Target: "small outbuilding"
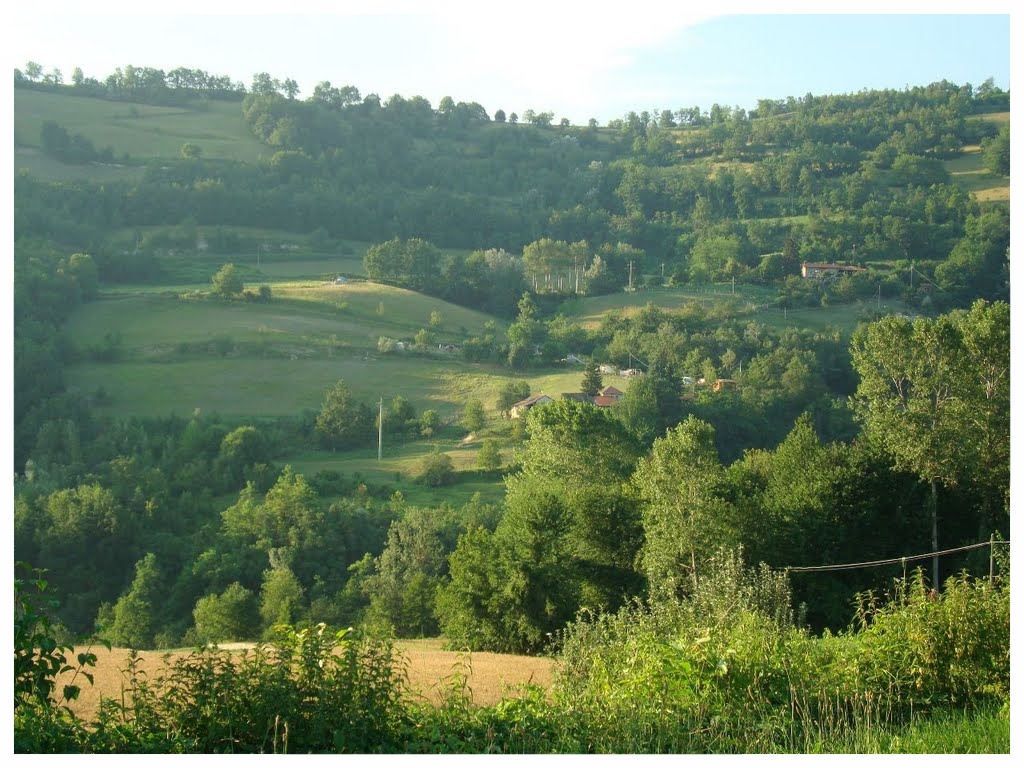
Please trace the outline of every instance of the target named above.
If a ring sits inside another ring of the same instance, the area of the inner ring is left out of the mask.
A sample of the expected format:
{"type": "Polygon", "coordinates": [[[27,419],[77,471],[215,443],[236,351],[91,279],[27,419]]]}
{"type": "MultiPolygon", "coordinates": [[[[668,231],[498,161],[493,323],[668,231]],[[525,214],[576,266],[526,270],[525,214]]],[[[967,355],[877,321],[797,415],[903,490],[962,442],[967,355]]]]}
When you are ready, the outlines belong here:
{"type": "Polygon", "coordinates": [[[543,393],[537,394],[513,404],[510,409],[510,418],[519,418],[535,406],[554,401],[552,398],[543,393]]]}

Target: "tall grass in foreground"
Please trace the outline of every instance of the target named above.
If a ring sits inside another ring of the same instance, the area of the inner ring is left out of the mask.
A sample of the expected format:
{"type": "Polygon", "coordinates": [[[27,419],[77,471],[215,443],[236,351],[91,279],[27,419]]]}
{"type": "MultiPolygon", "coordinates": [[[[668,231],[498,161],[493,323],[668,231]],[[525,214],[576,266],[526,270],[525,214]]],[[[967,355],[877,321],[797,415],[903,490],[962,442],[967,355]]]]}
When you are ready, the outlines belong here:
{"type": "MultiPolygon", "coordinates": [[[[322,626],[298,630],[284,626],[276,643],[237,655],[206,647],[175,662],[161,678],[149,681],[129,660],[125,697],[104,703],[95,722],[83,723],[51,697],[51,670],[66,666],[65,653],[27,626],[39,617],[16,580],[16,606],[22,606],[16,644],[15,748],[18,752],[283,753],[755,754],[1009,753],[1009,568],[996,578],[972,579],[965,573],[948,580],[941,595],[928,590],[921,574],[899,581],[884,603],[871,594],[858,596],[857,623],[845,633],[812,637],[788,610],[788,582],[781,573],[744,568],[739,553],[722,552],[686,598],[653,605],[633,604],[613,615],[582,616],[559,636],[561,665],[550,690],[525,685],[491,707],[474,706],[466,682],[471,655],[452,672],[446,697],[439,705],[411,696],[402,661],[388,642],[359,639],[349,631],[331,634],[322,626]],[[41,644],[35,652],[16,647],[20,636],[41,644]]],[[[78,664],[87,668],[90,656],[82,654],[78,664]]]]}

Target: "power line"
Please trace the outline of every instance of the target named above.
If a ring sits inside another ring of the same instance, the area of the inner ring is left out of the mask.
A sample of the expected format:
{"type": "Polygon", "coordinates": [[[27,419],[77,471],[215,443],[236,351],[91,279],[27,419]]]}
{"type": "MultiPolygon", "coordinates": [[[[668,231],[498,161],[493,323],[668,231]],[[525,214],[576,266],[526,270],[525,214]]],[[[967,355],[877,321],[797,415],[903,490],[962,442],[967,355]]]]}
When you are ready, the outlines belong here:
{"type": "Polygon", "coordinates": [[[939,556],[991,546],[995,544],[1002,544],[1009,545],[1009,539],[992,542],[987,542],[934,552],[917,555],[858,563],[842,564],[807,567],[787,567],[783,570],[790,572],[819,572],[864,568],[885,565],[900,564],[917,560],[923,560],[939,556]]]}

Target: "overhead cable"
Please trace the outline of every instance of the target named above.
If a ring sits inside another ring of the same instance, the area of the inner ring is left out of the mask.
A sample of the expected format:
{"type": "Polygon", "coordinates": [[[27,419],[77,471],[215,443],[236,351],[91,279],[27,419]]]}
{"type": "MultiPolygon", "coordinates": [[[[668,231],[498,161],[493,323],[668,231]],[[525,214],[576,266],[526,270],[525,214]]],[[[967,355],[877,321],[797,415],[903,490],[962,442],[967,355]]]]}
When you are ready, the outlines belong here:
{"type": "Polygon", "coordinates": [[[857,563],[841,564],[821,566],[799,567],[788,567],[783,570],[790,572],[818,572],[865,568],[885,565],[902,564],[913,561],[929,559],[939,556],[991,546],[995,544],[1009,544],[1008,539],[994,542],[986,542],[970,545],[924,554],[857,563]]]}

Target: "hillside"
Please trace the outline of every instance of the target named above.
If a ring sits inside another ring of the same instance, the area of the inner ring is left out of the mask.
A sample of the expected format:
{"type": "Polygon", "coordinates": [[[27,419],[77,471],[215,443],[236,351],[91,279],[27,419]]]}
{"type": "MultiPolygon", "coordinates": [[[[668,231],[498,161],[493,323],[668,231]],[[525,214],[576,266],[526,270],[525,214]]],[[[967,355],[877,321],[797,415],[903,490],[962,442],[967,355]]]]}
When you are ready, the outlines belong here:
{"type": "MultiPolygon", "coordinates": [[[[15,550],[18,558],[51,570],[64,633],[81,638],[97,628],[116,645],[151,648],[263,637],[278,623],[360,627],[372,636],[445,637],[459,647],[538,654],[584,610],[608,616],[638,600],[680,600],[704,571],[748,577],[716,566],[720,546],[778,570],[885,559],[887,568],[793,580],[792,603],[813,632],[847,628],[852,595],[888,589],[902,556],[974,544],[979,532],[1008,532],[1008,406],[1009,194],[1009,94],[941,82],[906,89],[759,102],[758,108],[628,114],[604,127],[492,118],[475,105],[319,93],[301,101],[269,88],[253,94],[20,84],[15,90],[14,391],[15,550]],[[866,386],[874,357],[929,352],[898,392],[930,391],[915,378],[939,357],[945,370],[995,371],[982,389],[970,374],[951,377],[957,400],[938,436],[916,432],[924,418],[880,438],[873,420],[889,385],[866,386]],[[937,475],[892,454],[903,444],[933,451],[937,475]],[[541,393],[552,399],[512,419],[513,405],[541,393]]],[[[944,573],[975,565],[973,549],[943,560],[944,573]]]]}

